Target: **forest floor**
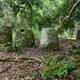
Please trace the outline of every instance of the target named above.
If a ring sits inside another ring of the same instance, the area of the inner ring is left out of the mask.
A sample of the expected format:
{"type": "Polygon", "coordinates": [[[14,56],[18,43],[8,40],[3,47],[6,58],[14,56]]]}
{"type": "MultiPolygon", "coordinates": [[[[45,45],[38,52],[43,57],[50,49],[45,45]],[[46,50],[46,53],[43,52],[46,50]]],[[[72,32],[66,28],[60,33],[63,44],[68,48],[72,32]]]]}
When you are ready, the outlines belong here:
{"type": "MultiPolygon", "coordinates": [[[[59,51],[52,51],[52,52],[45,50],[40,50],[38,47],[39,44],[37,43],[39,43],[36,39],[36,45],[32,47],[27,47],[23,48],[23,51],[25,52],[21,53],[12,52],[10,53],[0,52],[0,58],[10,58],[8,57],[13,58],[15,57],[16,58],[28,57],[32,57],[43,58],[41,57],[49,58],[55,55],[60,54],[66,54],[67,50],[68,45],[69,47],[70,42],[74,41],[72,42],[78,42],[78,40],[70,39],[59,39],[59,51]]],[[[16,68],[17,63],[18,64],[27,63],[26,61],[22,62],[0,62],[0,80],[32,80],[32,78],[30,77],[26,77],[23,79],[18,78],[18,75],[21,73],[27,72],[27,71],[31,72],[35,71],[40,72],[41,71],[40,66],[40,64],[36,62],[35,61],[31,62],[31,65],[27,67],[25,66],[18,68],[16,68]]],[[[38,78],[35,80],[42,80],[44,79],[40,79],[38,78]]],[[[51,79],[54,80],[59,80],[57,79],[51,79]]],[[[70,79],[65,79],[68,80],[72,80],[70,79]]]]}

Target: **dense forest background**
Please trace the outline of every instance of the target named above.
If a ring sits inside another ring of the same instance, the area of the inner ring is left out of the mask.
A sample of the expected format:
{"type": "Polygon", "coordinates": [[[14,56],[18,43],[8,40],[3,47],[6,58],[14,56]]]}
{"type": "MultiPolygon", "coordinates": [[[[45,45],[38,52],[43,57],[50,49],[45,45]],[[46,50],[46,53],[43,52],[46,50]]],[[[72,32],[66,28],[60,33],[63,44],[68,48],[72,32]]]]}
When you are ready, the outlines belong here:
{"type": "Polygon", "coordinates": [[[33,30],[34,33],[37,39],[38,38],[40,37],[40,32],[42,28],[51,27],[56,28],[54,29],[58,30],[58,31],[60,35],[58,36],[63,37],[71,37],[75,38],[76,37],[75,33],[76,34],[77,29],[80,25],[79,26],[80,22],[80,10],[79,12],[80,6],[76,8],[71,17],[63,23],[60,22],[64,19],[65,16],[69,14],[69,12],[74,4],[78,1],[76,0],[0,0],[0,6],[1,4],[0,11],[0,26],[5,25],[12,27],[13,27],[14,33],[15,35],[16,30],[23,28],[25,29],[29,29],[33,30]]]}
{"type": "Polygon", "coordinates": [[[80,80],[80,0],[0,0],[0,80],[80,80]]]}

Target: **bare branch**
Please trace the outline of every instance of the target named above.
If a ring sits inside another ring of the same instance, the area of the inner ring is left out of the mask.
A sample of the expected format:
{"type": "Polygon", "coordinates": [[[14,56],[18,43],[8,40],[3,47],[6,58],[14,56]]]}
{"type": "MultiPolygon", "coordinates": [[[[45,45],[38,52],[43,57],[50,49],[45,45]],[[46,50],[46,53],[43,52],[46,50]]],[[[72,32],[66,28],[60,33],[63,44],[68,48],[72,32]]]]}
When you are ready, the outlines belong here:
{"type": "Polygon", "coordinates": [[[69,13],[69,15],[64,18],[62,22],[62,23],[66,21],[66,19],[70,18],[72,15],[72,14],[76,7],[78,7],[80,4],[80,0],[78,0],[73,6],[69,13]]]}

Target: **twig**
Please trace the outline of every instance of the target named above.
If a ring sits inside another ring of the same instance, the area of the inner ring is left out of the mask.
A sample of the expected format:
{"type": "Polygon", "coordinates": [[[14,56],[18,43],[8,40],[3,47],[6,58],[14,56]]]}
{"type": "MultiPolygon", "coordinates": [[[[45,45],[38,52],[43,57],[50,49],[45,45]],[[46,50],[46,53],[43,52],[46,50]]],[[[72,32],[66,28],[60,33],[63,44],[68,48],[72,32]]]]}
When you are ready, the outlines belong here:
{"type": "Polygon", "coordinates": [[[11,70],[11,66],[7,66],[9,67],[6,67],[6,69],[2,70],[0,73],[1,74],[9,70],[10,68],[11,70]]]}

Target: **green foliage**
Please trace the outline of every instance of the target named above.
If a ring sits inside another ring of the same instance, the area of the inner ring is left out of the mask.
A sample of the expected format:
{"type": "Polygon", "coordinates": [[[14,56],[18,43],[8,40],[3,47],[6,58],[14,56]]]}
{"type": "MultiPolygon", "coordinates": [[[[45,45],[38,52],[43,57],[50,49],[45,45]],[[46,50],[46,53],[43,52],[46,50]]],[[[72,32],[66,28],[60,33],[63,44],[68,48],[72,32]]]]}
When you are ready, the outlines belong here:
{"type": "Polygon", "coordinates": [[[17,77],[22,78],[29,76],[31,74],[28,72],[24,73],[19,74],[19,76],[17,77]]]}
{"type": "Polygon", "coordinates": [[[12,43],[10,42],[2,44],[1,45],[1,51],[5,52],[9,52],[14,51],[14,52],[21,51],[21,44],[20,40],[17,40],[12,43]]]}
{"type": "Polygon", "coordinates": [[[19,75],[19,78],[23,78],[29,76],[31,76],[33,80],[34,79],[36,78],[38,73],[36,72],[26,72],[28,73],[23,73],[19,75]]]}
{"type": "Polygon", "coordinates": [[[46,45],[42,45],[38,47],[41,49],[42,50],[47,49],[46,45]]]}
{"type": "Polygon", "coordinates": [[[76,62],[80,62],[80,56],[78,55],[72,55],[72,56],[75,60],[76,62]]]}
{"type": "Polygon", "coordinates": [[[64,56],[62,55],[55,55],[57,56],[53,56],[52,58],[45,60],[45,63],[48,65],[52,65],[50,64],[56,63],[64,59],[64,56]]]}
{"type": "Polygon", "coordinates": [[[17,40],[15,41],[14,41],[12,45],[13,47],[13,51],[18,52],[16,51],[21,51],[21,40],[17,40]]]}
{"type": "Polygon", "coordinates": [[[12,48],[11,46],[12,44],[10,42],[8,43],[1,44],[1,51],[7,52],[11,52],[12,48]]]}
{"type": "Polygon", "coordinates": [[[32,79],[35,79],[36,78],[38,73],[37,72],[33,72],[32,74],[31,72],[32,79]]]}
{"type": "Polygon", "coordinates": [[[75,70],[71,72],[71,74],[74,78],[76,80],[80,80],[80,68],[77,70],[75,70]]]}
{"type": "MultiPolygon", "coordinates": [[[[45,60],[48,62],[45,64],[41,65],[42,70],[41,74],[43,77],[52,78],[56,77],[56,76],[60,77],[68,75],[68,72],[73,69],[75,68],[76,64],[76,63],[71,61],[67,61],[63,59],[59,60],[60,61],[55,61],[55,59],[53,58],[51,59],[45,60]]],[[[58,55],[58,57],[59,57],[59,56],[58,55]]],[[[57,59],[56,58],[56,60],[57,60],[57,59]]]]}
{"type": "MultiPolygon", "coordinates": [[[[68,15],[69,12],[73,5],[77,0],[2,0],[4,1],[0,2],[1,7],[0,8],[0,13],[1,21],[5,22],[5,20],[6,19],[2,18],[3,17],[1,16],[6,17],[5,15],[7,15],[7,17],[6,21],[7,19],[10,24],[12,21],[13,26],[12,24],[13,28],[15,25],[15,29],[19,29],[20,27],[24,27],[26,30],[26,28],[39,27],[43,28],[44,27],[54,27],[59,30],[58,31],[60,34],[61,32],[61,34],[69,29],[70,31],[74,26],[75,28],[74,24],[75,24],[74,22],[75,20],[78,21],[80,20],[79,14],[80,12],[79,10],[80,6],[78,9],[77,7],[76,13],[73,13],[74,16],[73,16],[65,22],[63,24],[59,24],[59,20],[60,21],[67,15],[68,15]],[[5,11],[5,8],[7,12],[3,12],[5,11]],[[55,26],[58,25],[60,26],[55,26]]],[[[33,32],[36,34],[36,38],[39,38],[40,37],[40,33],[39,36],[37,33],[39,32],[33,32]]],[[[2,22],[1,23],[2,25],[2,22]]]]}
{"type": "Polygon", "coordinates": [[[75,45],[71,45],[68,49],[69,54],[72,55],[76,54],[80,54],[80,48],[76,47],[75,45]]]}

